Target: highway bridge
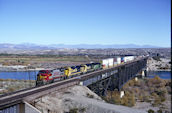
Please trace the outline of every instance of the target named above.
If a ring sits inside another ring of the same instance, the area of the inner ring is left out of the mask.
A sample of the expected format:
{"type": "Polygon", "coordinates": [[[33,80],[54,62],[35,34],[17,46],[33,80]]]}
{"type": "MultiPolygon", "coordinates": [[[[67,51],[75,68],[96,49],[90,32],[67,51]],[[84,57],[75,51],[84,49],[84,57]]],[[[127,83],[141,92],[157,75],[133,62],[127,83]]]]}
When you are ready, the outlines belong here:
{"type": "Polygon", "coordinates": [[[116,89],[120,91],[125,83],[134,77],[136,77],[138,73],[140,73],[144,74],[146,69],[147,61],[148,57],[141,57],[129,62],[121,64],[111,68],[99,70],[82,75],[65,80],[46,85],[37,87],[34,87],[3,95],[0,96],[0,113],[39,113],[39,112],[27,103],[34,104],[30,102],[32,102],[36,99],[46,95],[54,91],[59,91],[65,88],[70,87],[76,85],[82,85],[86,86],[99,95],[106,95],[108,89],[112,91],[116,89]]]}

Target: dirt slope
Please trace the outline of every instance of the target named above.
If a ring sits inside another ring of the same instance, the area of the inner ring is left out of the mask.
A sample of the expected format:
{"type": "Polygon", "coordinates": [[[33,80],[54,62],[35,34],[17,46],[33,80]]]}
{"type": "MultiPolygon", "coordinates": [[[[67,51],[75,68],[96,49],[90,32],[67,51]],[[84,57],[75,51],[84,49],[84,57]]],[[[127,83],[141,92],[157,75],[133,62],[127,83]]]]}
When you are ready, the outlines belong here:
{"type": "Polygon", "coordinates": [[[98,96],[87,88],[88,87],[80,86],[75,86],[64,90],[64,91],[59,92],[55,92],[49,95],[43,97],[39,99],[35,100],[35,103],[37,100],[37,104],[36,102],[35,107],[44,113],[60,113],[76,111],[79,113],[146,113],[146,111],[144,111],[127,107],[122,106],[118,105],[109,104],[105,102],[98,96]]]}

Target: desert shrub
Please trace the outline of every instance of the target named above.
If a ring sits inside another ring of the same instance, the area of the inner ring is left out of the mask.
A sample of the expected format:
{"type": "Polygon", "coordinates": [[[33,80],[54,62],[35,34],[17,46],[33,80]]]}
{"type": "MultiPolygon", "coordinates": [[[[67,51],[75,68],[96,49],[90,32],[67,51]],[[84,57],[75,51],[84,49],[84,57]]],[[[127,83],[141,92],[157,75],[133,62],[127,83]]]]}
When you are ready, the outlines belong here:
{"type": "Polygon", "coordinates": [[[128,99],[125,95],[120,101],[120,104],[126,106],[128,106],[128,99]]]}
{"type": "Polygon", "coordinates": [[[120,104],[122,105],[131,107],[135,105],[135,97],[133,93],[128,91],[126,91],[124,96],[125,97],[121,98],[120,104]]]}
{"type": "Polygon", "coordinates": [[[166,86],[166,87],[168,94],[171,94],[171,88],[168,86],[166,86]]]}
{"type": "Polygon", "coordinates": [[[114,103],[112,98],[112,94],[113,92],[112,91],[108,91],[106,96],[101,96],[102,99],[109,103],[113,103],[112,104],[114,103]]]}
{"type": "MultiPolygon", "coordinates": [[[[162,83],[161,82],[161,80],[159,76],[155,76],[152,80],[153,83],[156,84],[162,83]]],[[[151,80],[151,79],[150,78],[150,80],[151,80]]]]}
{"type": "Polygon", "coordinates": [[[0,82],[3,82],[4,80],[5,79],[0,79],[0,82]]]}
{"type": "Polygon", "coordinates": [[[134,81],[134,86],[135,86],[139,87],[141,82],[138,80],[139,81],[134,81]]]}
{"type": "Polygon", "coordinates": [[[156,90],[155,89],[154,87],[149,87],[149,92],[152,93],[156,90]]]}
{"type": "Polygon", "coordinates": [[[159,88],[154,91],[158,94],[156,95],[163,96],[165,97],[167,93],[167,89],[165,88],[159,88]]]}
{"type": "Polygon", "coordinates": [[[128,106],[130,107],[134,106],[136,102],[135,101],[135,97],[133,93],[130,97],[129,95],[128,102],[128,106]]]}
{"type": "Polygon", "coordinates": [[[162,96],[160,96],[160,98],[161,102],[162,102],[166,101],[166,97],[162,96]]]}
{"type": "Polygon", "coordinates": [[[168,86],[172,88],[171,81],[166,81],[166,85],[164,86],[168,86]]]}
{"type": "Polygon", "coordinates": [[[10,64],[9,62],[3,62],[2,65],[7,66],[11,65],[10,64]]]}
{"type": "Polygon", "coordinates": [[[160,56],[156,56],[152,57],[153,59],[157,61],[161,61],[160,56]]]}
{"type": "Polygon", "coordinates": [[[86,111],[86,108],[79,108],[79,112],[83,113],[84,112],[86,111]]]}
{"type": "Polygon", "coordinates": [[[155,113],[154,110],[150,109],[149,108],[148,113],[155,113]]]}
{"type": "Polygon", "coordinates": [[[90,98],[94,98],[94,95],[92,95],[88,93],[87,92],[87,97],[90,98]]]}
{"type": "Polygon", "coordinates": [[[140,92],[139,88],[135,88],[134,91],[134,92],[138,94],[140,92]]]}
{"type": "Polygon", "coordinates": [[[140,88],[142,89],[144,89],[148,86],[146,86],[144,81],[141,81],[140,84],[140,88]]]}
{"type": "Polygon", "coordinates": [[[165,113],[170,113],[170,112],[165,110],[165,113]]]}
{"type": "Polygon", "coordinates": [[[147,95],[146,95],[144,96],[143,97],[144,102],[151,102],[149,98],[151,97],[147,95]]]}
{"type": "Polygon", "coordinates": [[[157,106],[161,104],[161,99],[158,97],[157,99],[156,97],[152,105],[155,106],[157,106]]]}
{"type": "Polygon", "coordinates": [[[129,86],[134,86],[135,81],[133,80],[131,80],[128,82],[129,86]]]}
{"type": "Polygon", "coordinates": [[[155,98],[158,98],[158,95],[154,92],[150,94],[155,98]]]}
{"type": "Polygon", "coordinates": [[[144,102],[143,97],[142,95],[139,95],[138,98],[141,102],[144,102]]]}
{"type": "Polygon", "coordinates": [[[138,99],[142,102],[150,102],[150,94],[148,92],[142,91],[138,97],[138,99]]]}
{"type": "Polygon", "coordinates": [[[161,80],[159,76],[155,76],[154,78],[150,79],[148,79],[147,84],[147,86],[152,87],[161,88],[159,87],[164,87],[166,83],[162,78],[161,80]]]}
{"type": "Polygon", "coordinates": [[[114,91],[112,94],[112,99],[114,104],[120,104],[120,93],[118,91],[114,91]]]}
{"type": "Polygon", "coordinates": [[[78,113],[78,108],[73,108],[69,110],[69,113],[78,113]]]}
{"type": "Polygon", "coordinates": [[[16,89],[13,87],[9,87],[7,88],[8,92],[14,92],[16,89]]]}
{"type": "Polygon", "coordinates": [[[160,109],[156,112],[158,113],[162,113],[164,112],[160,109]]]}
{"type": "Polygon", "coordinates": [[[123,87],[123,89],[125,89],[129,88],[129,84],[127,82],[123,87]]]}
{"type": "Polygon", "coordinates": [[[164,67],[157,68],[160,69],[165,70],[171,68],[167,65],[164,67]]]}

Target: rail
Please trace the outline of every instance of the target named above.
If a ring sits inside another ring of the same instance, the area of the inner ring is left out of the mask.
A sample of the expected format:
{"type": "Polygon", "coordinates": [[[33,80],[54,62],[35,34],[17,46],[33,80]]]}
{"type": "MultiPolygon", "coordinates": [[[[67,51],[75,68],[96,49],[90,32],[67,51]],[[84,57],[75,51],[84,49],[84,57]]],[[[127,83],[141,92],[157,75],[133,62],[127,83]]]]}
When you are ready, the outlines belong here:
{"type": "MultiPolygon", "coordinates": [[[[14,105],[19,103],[22,102],[23,99],[27,97],[37,93],[41,93],[50,89],[55,88],[58,90],[61,89],[68,87],[72,85],[80,84],[79,83],[79,82],[78,78],[73,78],[69,79],[66,80],[62,81],[61,81],[46,85],[42,86],[29,89],[22,91],[17,92],[19,93],[13,93],[10,95],[6,95],[0,98],[0,109],[2,109],[6,107],[14,105]]],[[[48,93],[47,91],[46,93],[48,93]]]]}

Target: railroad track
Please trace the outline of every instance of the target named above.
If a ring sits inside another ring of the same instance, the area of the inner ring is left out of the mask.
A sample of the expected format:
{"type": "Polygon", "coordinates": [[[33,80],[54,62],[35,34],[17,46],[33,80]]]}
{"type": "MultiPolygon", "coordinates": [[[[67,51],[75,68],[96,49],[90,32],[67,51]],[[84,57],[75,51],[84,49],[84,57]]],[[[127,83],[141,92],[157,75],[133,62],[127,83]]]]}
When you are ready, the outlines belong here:
{"type": "Polygon", "coordinates": [[[50,93],[50,89],[52,91],[53,88],[57,90],[61,89],[74,85],[79,84],[79,80],[76,76],[75,78],[73,78],[62,81],[57,82],[50,84],[38,87],[34,87],[29,89],[26,89],[19,91],[9,94],[4,95],[0,97],[0,109],[2,109],[10,106],[15,105],[22,102],[23,100],[28,99],[26,100],[30,99],[34,99],[39,97],[43,95],[47,95],[45,94],[50,93]],[[34,95],[34,98],[29,98],[27,97],[32,97],[30,96],[34,95]],[[37,96],[34,94],[38,94],[37,96]],[[39,94],[40,93],[42,94],[39,94]]]}

